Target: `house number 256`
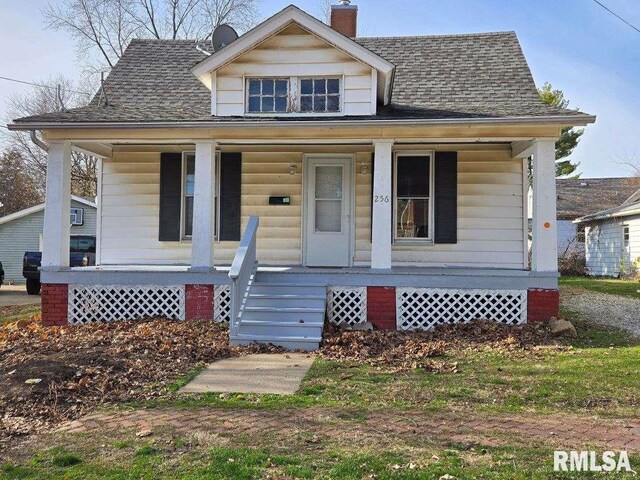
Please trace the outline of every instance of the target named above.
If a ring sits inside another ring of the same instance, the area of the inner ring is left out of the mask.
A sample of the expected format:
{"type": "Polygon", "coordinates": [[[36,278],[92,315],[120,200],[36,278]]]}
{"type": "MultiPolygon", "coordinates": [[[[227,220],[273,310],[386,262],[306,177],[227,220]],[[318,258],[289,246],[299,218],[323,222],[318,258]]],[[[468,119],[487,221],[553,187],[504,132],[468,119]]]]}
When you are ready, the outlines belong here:
{"type": "Polygon", "coordinates": [[[374,198],[374,202],[377,203],[389,203],[390,199],[388,195],[376,195],[374,198]]]}

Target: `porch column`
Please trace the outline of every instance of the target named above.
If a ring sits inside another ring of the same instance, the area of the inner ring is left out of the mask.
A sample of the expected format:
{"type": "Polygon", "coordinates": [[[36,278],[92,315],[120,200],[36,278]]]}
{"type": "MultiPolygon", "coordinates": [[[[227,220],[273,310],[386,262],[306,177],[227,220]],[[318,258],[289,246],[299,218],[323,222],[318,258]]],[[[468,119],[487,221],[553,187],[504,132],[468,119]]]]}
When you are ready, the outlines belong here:
{"type": "Polygon", "coordinates": [[[60,142],[50,142],[47,157],[46,188],[42,259],[41,266],[45,269],[54,270],[61,267],[69,267],[70,245],[70,206],[71,184],[71,143],[67,141],[60,142]]]}
{"type": "Polygon", "coordinates": [[[556,190],[555,161],[555,141],[536,139],[533,143],[533,158],[532,162],[533,178],[533,183],[532,187],[533,195],[532,230],[532,263],[531,267],[533,271],[554,272],[558,271],[557,256],[556,190]]]}
{"type": "Polygon", "coordinates": [[[206,271],[214,268],[214,244],[215,222],[215,205],[214,201],[215,191],[215,153],[216,143],[212,141],[196,142],[195,157],[194,208],[193,217],[191,271],[206,271]]]}
{"type": "Polygon", "coordinates": [[[392,223],[392,154],[393,140],[388,140],[374,141],[374,167],[372,215],[372,236],[371,269],[391,269],[392,223]]]}

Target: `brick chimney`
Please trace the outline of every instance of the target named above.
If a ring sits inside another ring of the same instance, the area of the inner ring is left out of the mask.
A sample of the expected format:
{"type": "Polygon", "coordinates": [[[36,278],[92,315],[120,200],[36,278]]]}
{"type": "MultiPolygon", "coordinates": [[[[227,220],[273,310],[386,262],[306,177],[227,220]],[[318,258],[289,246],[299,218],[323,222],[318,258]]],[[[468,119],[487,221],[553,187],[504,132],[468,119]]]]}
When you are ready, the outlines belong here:
{"type": "Polygon", "coordinates": [[[331,5],[331,11],[330,26],[335,30],[348,37],[355,38],[357,31],[357,5],[350,5],[350,0],[340,0],[339,5],[331,5]]]}

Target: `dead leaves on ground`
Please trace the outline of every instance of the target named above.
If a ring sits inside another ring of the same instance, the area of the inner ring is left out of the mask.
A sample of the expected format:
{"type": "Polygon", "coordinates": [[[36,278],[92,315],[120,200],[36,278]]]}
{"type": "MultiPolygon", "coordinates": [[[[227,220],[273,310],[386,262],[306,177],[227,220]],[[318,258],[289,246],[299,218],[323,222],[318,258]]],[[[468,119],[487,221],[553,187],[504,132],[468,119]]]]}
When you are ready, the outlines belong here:
{"type": "Polygon", "coordinates": [[[512,353],[532,352],[534,347],[555,342],[546,324],[542,323],[511,327],[494,322],[480,320],[465,324],[444,325],[431,332],[404,332],[384,330],[365,331],[359,330],[344,330],[334,326],[326,326],[320,355],[327,359],[352,361],[360,363],[366,363],[388,372],[406,371],[412,369],[421,369],[436,373],[457,373],[459,368],[458,363],[443,358],[449,353],[464,351],[482,351],[491,350],[512,353]]]}
{"type": "Polygon", "coordinates": [[[267,346],[230,347],[228,343],[228,329],[210,321],[177,321],[155,319],[146,321],[133,321],[96,324],[81,326],[43,327],[36,320],[22,326],[12,325],[0,329],[0,442],[13,435],[25,434],[80,416],[96,405],[104,405],[151,399],[166,394],[169,383],[193,370],[198,364],[247,353],[278,350],[267,346]]]}

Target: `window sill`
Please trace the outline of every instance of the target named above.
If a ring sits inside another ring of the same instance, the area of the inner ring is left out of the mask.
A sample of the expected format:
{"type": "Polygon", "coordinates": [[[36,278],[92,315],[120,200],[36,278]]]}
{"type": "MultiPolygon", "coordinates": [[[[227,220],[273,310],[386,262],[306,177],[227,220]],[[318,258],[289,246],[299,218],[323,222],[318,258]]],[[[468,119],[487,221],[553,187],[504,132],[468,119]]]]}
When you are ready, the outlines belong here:
{"type": "Polygon", "coordinates": [[[335,117],[346,116],[341,112],[261,112],[263,113],[255,112],[245,112],[244,116],[247,117],[314,117],[335,117]]]}
{"type": "Polygon", "coordinates": [[[434,241],[430,239],[418,240],[420,239],[403,240],[399,240],[397,239],[393,241],[393,246],[434,246],[434,241]]]}

